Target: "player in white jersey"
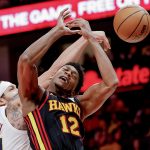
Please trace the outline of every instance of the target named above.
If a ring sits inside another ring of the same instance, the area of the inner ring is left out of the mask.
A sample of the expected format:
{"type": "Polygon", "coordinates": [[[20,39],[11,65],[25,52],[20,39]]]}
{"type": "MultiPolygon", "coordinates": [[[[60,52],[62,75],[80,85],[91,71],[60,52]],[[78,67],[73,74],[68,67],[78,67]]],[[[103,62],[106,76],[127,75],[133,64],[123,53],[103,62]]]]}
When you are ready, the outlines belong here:
{"type": "Polygon", "coordinates": [[[1,142],[0,149],[3,150],[31,150],[30,144],[29,143],[29,139],[27,133],[27,131],[23,130],[19,130],[13,127],[10,123],[6,116],[5,112],[6,108],[6,106],[2,106],[0,109],[0,128],[1,142]]]}
{"type": "Polygon", "coordinates": [[[1,105],[8,104],[5,106],[0,107],[0,150],[31,150],[29,139],[27,133],[25,124],[23,118],[22,119],[21,107],[16,104],[20,104],[17,102],[20,101],[18,95],[18,91],[15,85],[9,82],[3,81],[0,84],[0,99],[1,105]]]}

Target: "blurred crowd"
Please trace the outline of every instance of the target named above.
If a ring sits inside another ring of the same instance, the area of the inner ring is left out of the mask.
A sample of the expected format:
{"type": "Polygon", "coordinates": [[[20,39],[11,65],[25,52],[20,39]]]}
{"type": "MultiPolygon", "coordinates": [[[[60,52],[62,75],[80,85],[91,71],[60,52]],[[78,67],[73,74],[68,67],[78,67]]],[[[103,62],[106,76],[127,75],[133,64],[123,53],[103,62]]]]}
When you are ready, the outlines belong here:
{"type": "Polygon", "coordinates": [[[126,45],[127,46],[123,45],[119,46],[119,44],[116,48],[116,46],[114,47],[118,50],[112,52],[115,52],[114,56],[112,60],[113,62],[114,60],[114,65],[117,66],[118,66],[118,65],[123,67],[126,68],[132,67],[133,65],[138,64],[141,66],[148,66],[149,68],[150,64],[150,60],[149,62],[150,56],[150,46],[149,44],[145,44],[143,45],[139,43],[140,44],[126,45]],[[118,63],[119,62],[121,63],[118,63]]]}
{"type": "MultiPolygon", "coordinates": [[[[132,111],[133,108],[129,106],[126,105],[124,101],[117,96],[113,95],[100,110],[90,117],[84,122],[85,128],[85,137],[84,142],[85,146],[85,150],[150,150],[150,99],[144,99],[141,106],[140,107],[133,110],[132,111]]],[[[134,101],[134,105],[136,105],[136,101],[134,101]]]]}

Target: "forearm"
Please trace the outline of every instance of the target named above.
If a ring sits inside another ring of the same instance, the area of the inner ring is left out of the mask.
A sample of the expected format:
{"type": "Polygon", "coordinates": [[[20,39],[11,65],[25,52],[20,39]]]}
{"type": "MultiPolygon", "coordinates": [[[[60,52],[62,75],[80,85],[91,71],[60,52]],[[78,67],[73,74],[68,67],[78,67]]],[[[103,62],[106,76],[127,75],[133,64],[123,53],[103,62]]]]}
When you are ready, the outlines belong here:
{"type": "Polygon", "coordinates": [[[107,86],[111,86],[118,83],[118,79],[115,71],[109,59],[104,51],[97,41],[94,39],[89,39],[89,42],[92,48],[94,55],[96,59],[99,70],[101,74],[102,78],[104,82],[107,86]]]}
{"type": "Polygon", "coordinates": [[[22,55],[26,55],[31,62],[32,63],[37,63],[44,55],[48,50],[51,45],[59,38],[63,35],[63,31],[61,31],[61,30],[57,28],[57,26],[53,28],[50,31],[44,35],[32,44],[26,49],[22,55]]]}
{"type": "Polygon", "coordinates": [[[85,49],[88,44],[88,43],[87,39],[86,39],[82,37],[80,37],[80,38],[65,50],[64,51],[57,59],[54,63],[54,65],[58,63],[60,60],[61,62],[62,66],[63,65],[69,62],[79,62],[80,59],[85,49]]]}

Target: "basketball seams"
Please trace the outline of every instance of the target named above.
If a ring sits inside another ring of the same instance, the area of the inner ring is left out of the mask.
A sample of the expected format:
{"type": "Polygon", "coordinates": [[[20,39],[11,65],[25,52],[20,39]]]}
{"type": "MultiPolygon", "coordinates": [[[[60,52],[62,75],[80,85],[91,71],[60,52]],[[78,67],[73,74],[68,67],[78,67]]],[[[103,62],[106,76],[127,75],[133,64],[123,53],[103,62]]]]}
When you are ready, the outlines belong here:
{"type": "MultiPolygon", "coordinates": [[[[120,12],[125,10],[129,8],[137,8],[134,6],[135,7],[131,6],[127,6],[123,8],[122,8],[119,10],[118,11],[116,15],[120,13],[120,12]]],[[[143,10],[140,6],[139,8],[144,11],[144,8],[143,10]]]]}
{"type": "MultiPolygon", "coordinates": [[[[146,14],[147,22],[148,22],[147,27],[148,25],[147,29],[143,35],[144,35],[143,37],[144,39],[145,35],[147,35],[149,32],[148,33],[149,27],[149,22],[147,13],[145,13],[141,18],[141,20],[136,28],[132,34],[131,33],[130,37],[126,38],[129,39],[132,35],[133,33],[134,35],[134,33],[142,21],[142,20],[146,14]]],[[[135,39],[136,38],[132,39],[135,40],[135,39]]]]}
{"type": "MultiPolygon", "coordinates": [[[[148,26],[147,31],[150,30],[150,25],[149,14],[146,14],[147,18],[148,26]]],[[[147,33],[147,32],[146,31],[146,33],[147,33]]],[[[149,32],[148,31],[148,33],[149,33],[149,32]]]]}
{"type": "MultiPolygon", "coordinates": [[[[128,18],[141,11],[145,11],[143,10],[139,10],[131,14],[125,19],[124,20],[118,27],[116,31],[118,32],[121,26],[128,18]]],[[[144,15],[145,15],[145,14],[144,13],[144,15]]]]}
{"type": "Polygon", "coordinates": [[[148,29],[149,31],[149,22],[147,13],[145,14],[147,19],[148,24],[147,25],[147,29],[144,35],[145,35],[149,34],[148,29]]]}
{"type": "Polygon", "coordinates": [[[140,24],[144,16],[145,15],[147,14],[143,14],[143,16],[141,16],[141,18],[139,22],[131,34],[132,35],[128,35],[130,36],[126,39],[129,39],[133,34],[136,30],[140,24]]]}

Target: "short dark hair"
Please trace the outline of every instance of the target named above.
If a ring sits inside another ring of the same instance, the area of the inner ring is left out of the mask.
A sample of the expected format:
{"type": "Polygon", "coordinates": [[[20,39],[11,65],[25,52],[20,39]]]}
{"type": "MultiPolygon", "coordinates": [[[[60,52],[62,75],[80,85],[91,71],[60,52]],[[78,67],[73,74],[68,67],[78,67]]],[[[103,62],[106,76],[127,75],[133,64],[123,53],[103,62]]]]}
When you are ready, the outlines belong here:
{"type": "Polygon", "coordinates": [[[78,71],[79,77],[78,83],[75,89],[75,91],[77,94],[80,90],[83,84],[84,74],[84,69],[79,63],[69,62],[64,65],[71,65],[72,66],[78,71]]]}

